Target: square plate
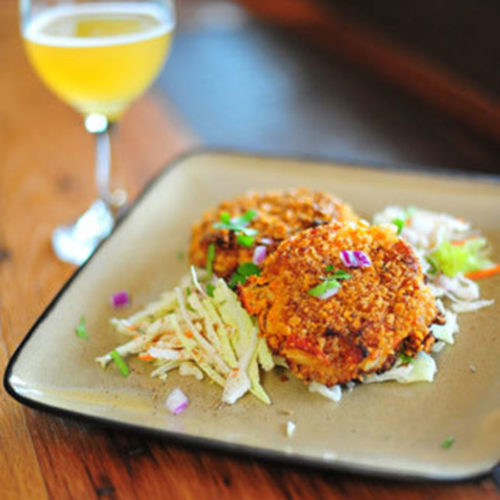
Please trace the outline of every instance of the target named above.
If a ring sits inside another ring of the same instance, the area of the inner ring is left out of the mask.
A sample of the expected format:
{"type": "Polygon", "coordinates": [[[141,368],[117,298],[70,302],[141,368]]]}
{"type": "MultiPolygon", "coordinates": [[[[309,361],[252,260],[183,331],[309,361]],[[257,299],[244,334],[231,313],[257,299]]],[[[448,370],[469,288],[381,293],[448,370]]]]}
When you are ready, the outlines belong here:
{"type": "Polygon", "coordinates": [[[4,381],[7,391],[21,403],[61,414],[151,432],[189,442],[271,458],[384,475],[451,480],[475,476],[489,471],[499,459],[500,439],[500,338],[499,334],[500,276],[481,282],[483,298],[496,298],[495,306],[480,311],[461,315],[456,345],[437,354],[438,372],[435,382],[409,385],[390,383],[361,386],[345,393],[339,405],[309,392],[298,380],[281,381],[279,373],[265,373],[263,382],[274,403],[268,407],[249,395],[232,407],[218,408],[220,389],[207,381],[200,382],[173,373],[165,383],[148,378],[147,369],[132,360],[133,373],[125,380],[113,366],[103,371],[93,360],[124,340],[109,327],[109,317],[115,314],[108,301],[116,290],[128,290],[133,298],[132,310],[136,310],[164,290],[172,287],[188,268],[187,262],[178,260],[177,252],[187,248],[192,223],[209,207],[248,190],[304,186],[329,191],[349,202],[365,218],[389,204],[413,204],[433,210],[445,211],[468,220],[483,231],[495,249],[493,259],[500,262],[500,185],[496,182],[293,160],[208,152],[181,158],[156,179],[90,260],[77,271],[39,319],[9,362],[4,381]],[[166,412],[163,404],[170,389],[180,385],[190,398],[189,410],[175,417],[166,412]],[[83,313],[91,340],[80,340],[73,331],[83,313]],[[290,418],[297,424],[292,438],[285,437],[284,426],[290,418]],[[454,445],[445,451],[440,445],[449,435],[456,438],[454,445]]]}

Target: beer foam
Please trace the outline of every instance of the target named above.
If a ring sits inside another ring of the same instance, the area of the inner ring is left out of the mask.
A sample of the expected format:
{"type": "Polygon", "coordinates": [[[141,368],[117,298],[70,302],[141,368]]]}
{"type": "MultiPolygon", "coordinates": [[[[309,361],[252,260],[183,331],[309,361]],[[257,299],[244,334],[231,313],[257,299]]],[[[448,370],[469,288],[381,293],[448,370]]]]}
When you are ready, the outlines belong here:
{"type": "Polygon", "coordinates": [[[24,38],[34,43],[51,46],[76,48],[77,47],[96,47],[127,44],[146,40],[160,36],[173,30],[175,23],[173,8],[165,9],[153,4],[137,2],[104,2],[102,3],[74,4],[56,6],[43,11],[32,19],[23,29],[24,38]],[[110,36],[90,37],[79,37],[72,34],[79,19],[87,19],[100,15],[107,16],[118,15],[140,15],[153,18],[160,24],[143,31],[110,36]],[[46,33],[47,28],[59,22],[59,34],[46,33]],[[64,25],[64,19],[69,21],[64,25]]]}

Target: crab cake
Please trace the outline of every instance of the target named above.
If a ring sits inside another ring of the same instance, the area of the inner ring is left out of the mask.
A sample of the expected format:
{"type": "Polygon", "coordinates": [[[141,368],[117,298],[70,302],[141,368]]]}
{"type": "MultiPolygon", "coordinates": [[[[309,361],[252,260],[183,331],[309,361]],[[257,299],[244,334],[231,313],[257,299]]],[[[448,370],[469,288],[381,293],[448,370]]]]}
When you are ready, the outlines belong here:
{"type": "Polygon", "coordinates": [[[229,277],[236,269],[239,264],[252,261],[256,246],[265,246],[267,256],[274,252],[280,243],[294,234],[305,229],[325,224],[335,220],[341,221],[358,220],[357,216],[350,207],[328,193],[310,191],[306,189],[295,189],[283,191],[274,191],[262,193],[253,192],[222,203],[215,208],[205,213],[200,221],[193,226],[189,255],[191,264],[203,268],[206,264],[208,247],[212,242],[216,248],[213,267],[216,274],[222,277],[229,277]],[[221,215],[234,219],[243,216],[251,211],[255,211],[254,216],[245,226],[255,234],[242,244],[237,231],[221,228],[221,215]]]}
{"type": "Polygon", "coordinates": [[[434,340],[430,330],[431,323],[440,320],[434,297],[424,279],[418,258],[410,246],[396,234],[393,226],[369,226],[363,223],[340,224],[335,222],[298,233],[283,243],[264,263],[260,277],[253,276],[238,290],[243,304],[249,313],[257,316],[261,332],[273,352],[286,358],[291,371],[305,381],[316,381],[330,386],[363,379],[364,374],[385,371],[393,365],[400,351],[412,355],[421,350],[429,351],[434,340]],[[344,250],[348,256],[356,252],[363,267],[347,267],[344,250]]]}

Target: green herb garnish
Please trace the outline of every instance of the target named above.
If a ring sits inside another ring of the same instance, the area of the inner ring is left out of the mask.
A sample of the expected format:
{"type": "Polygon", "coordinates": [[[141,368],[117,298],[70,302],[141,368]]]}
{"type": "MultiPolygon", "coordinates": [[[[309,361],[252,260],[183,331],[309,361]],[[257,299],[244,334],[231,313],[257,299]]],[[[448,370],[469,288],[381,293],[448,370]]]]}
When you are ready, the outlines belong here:
{"type": "Polygon", "coordinates": [[[225,224],[229,225],[231,222],[231,218],[229,212],[224,212],[220,214],[220,219],[223,224],[225,224]]]}
{"type": "Polygon", "coordinates": [[[412,357],[402,352],[398,354],[399,359],[404,363],[402,364],[409,364],[413,359],[412,357]]]}
{"type": "Polygon", "coordinates": [[[450,436],[451,437],[446,438],[441,444],[441,448],[445,449],[449,449],[454,444],[455,440],[455,438],[450,436]]]}
{"type": "Polygon", "coordinates": [[[185,256],[185,252],[181,250],[177,251],[177,259],[180,260],[184,260],[185,256]]]}
{"type": "Polygon", "coordinates": [[[80,338],[88,340],[89,336],[86,328],[84,315],[82,315],[78,324],[75,329],[76,335],[80,338]]]}
{"type": "Polygon", "coordinates": [[[397,235],[401,234],[403,230],[407,220],[411,218],[416,211],[416,207],[412,206],[409,206],[402,210],[402,213],[401,217],[397,217],[392,220],[391,223],[397,227],[397,235]]]}
{"type": "Polygon", "coordinates": [[[253,210],[247,210],[242,216],[231,218],[228,212],[221,213],[219,222],[213,225],[214,228],[219,229],[225,229],[234,232],[237,236],[237,243],[243,246],[249,247],[253,245],[254,241],[254,237],[258,231],[247,227],[250,222],[257,216],[257,211],[253,210]]]}
{"type": "Polygon", "coordinates": [[[236,239],[237,243],[241,245],[246,247],[250,247],[253,245],[254,241],[254,237],[252,236],[247,235],[243,234],[238,234],[236,239]]]}
{"type": "Polygon", "coordinates": [[[213,264],[215,257],[215,244],[211,242],[208,246],[207,253],[207,259],[206,268],[207,276],[207,280],[211,279],[213,275],[213,264]]]}
{"type": "Polygon", "coordinates": [[[214,297],[215,286],[211,283],[208,283],[206,286],[206,291],[209,297],[214,297]]]}
{"type": "Polygon", "coordinates": [[[115,363],[117,367],[123,376],[126,377],[130,374],[130,370],[128,366],[117,350],[113,350],[110,354],[111,357],[115,363]]]}
{"type": "Polygon", "coordinates": [[[397,226],[397,235],[400,235],[403,229],[406,221],[401,218],[395,218],[392,220],[392,224],[396,226],[397,226]]]}
{"type": "Polygon", "coordinates": [[[255,210],[248,210],[244,215],[236,219],[238,224],[243,223],[249,224],[257,215],[257,211],[255,210]]]}
{"type": "Polygon", "coordinates": [[[429,257],[425,257],[425,259],[429,265],[430,266],[428,270],[427,269],[426,274],[434,275],[437,274],[438,270],[438,268],[436,264],[433,260],[433,259],[429,257]]]}
{"type": "Polygon", "coordinates": [[[236,271],[233,275],[228,285],[232,288],[236,287],[237,283],[245,283],[247,278],[250,276],[255,275],[259,276],[262,270],[255,264],[251,262],[247,262],[239,265],[236,271]]]}
{"type": "Polygon", "coordinates": [[[188,297],[190,296],[192,292],[190,287],[187,287],[186,290],[186,296],[188,297]]]}
{"type": "Polygon", "coordinates": [[[461,244],[453,244],[448,241],[443,241],[436,250],[431,253],[429,257],[436,268],[448,277],[452,277],[461,272],[465,274],[469,272],[477,271],[494,265],[487,257],[488,244],[485,238],[478,237],[467,240],[461,244]]]}
{"type": "Polygon", "coordinates": [[[333,265],[328,265],[325,270],[331,273],[326,276],[322,277],[322,282],[309,290],[307,293],[315,297],[319,297],[328,291],[334,288],[338,288],[342,285],[338,280],[343,280],[351,278],[351,275],[345,271],[341,269],[335,270],[333,265]]]}

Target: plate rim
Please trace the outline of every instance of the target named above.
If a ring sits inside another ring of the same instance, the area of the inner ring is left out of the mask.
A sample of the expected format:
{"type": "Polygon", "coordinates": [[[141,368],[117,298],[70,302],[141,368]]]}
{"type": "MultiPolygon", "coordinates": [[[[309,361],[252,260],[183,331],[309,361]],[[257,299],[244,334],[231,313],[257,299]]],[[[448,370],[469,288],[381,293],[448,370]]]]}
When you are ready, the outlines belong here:
{"type": "Polygon", "coordinates": [[[443,483],[457,483],[494,475],[494,471],[500,469],[500,463],[493,464],[491,468],[465,475],[434,475],[427,473],[414,473],[360,465],[347,462],[332,462],[294,454],[287,454],[279,451],[245,445],[166,430],[162,430],[84,413],[33,399],[18,392],[10,380],[15,365],[25,346],[40,325],[56,305],[78,276],[101,249],[113,236],[118,227],[124,222],[161,179],[192,158],[210,155],[218,156],[235,156],[287,162],[310,162],[326,168],[336,165],[340,167],[351,167],[369,171],[394,172],[440,178],[452,176],[454,180],[487,182],[492,180],[500,186],[500,175],[444,169],[441,167],[423,166],[415,164],[376,162],[352,162],[308,155],[291,156],[206,147],[201,147],[188,150],[169,161],[145,186],[133,202],[118,219],[110,235],[99,244],[95,251],[69,278],[62,286],[29,329],[8,360],[3,377],[3,386],[7,394],[22,405],[57,416],[99,425],[116,430],[126,430],[153,437],[159,437],[176,443],[218,452],[228,452],[242,457],[259,458],[274,462],[303,467],[312,467],[325,471],[343,472],[365,476],[402,481],[433,481],[443,483]]]}

